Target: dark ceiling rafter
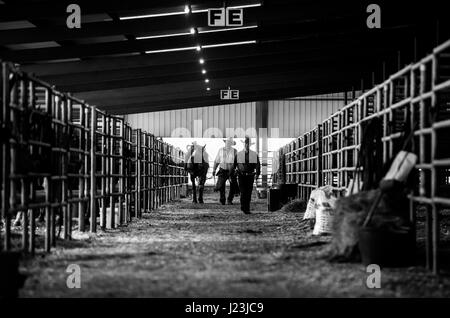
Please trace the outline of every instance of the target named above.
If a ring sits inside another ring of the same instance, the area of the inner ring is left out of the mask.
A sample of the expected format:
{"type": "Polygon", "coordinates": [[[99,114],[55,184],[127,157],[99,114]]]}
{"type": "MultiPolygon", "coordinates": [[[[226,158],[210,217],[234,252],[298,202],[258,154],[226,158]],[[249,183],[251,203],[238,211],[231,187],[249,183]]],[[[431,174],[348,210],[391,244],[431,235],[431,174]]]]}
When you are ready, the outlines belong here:
{"type": "MultiPolygon", "coordinates": [[[[316,86],[314,88],[310,87],[300,86],[285,87],[285,89],[269,90],[263,90],[250,93],[245,93],[240,98],[239,102],[242,103],[272,99],[281,99],[293,97],[298,97],[298,92],[303,91],[306,95],[304,96],[318,95],[326,93],[338,93],[344,91],[348,91],[351,89],[351,85],[339,82],[329,86],[323,85],[321,89],[316,86]]],[[[123,115],[136,113],[140,113],[144,105],[151,107],[153,111],[157,111],[174,110],[188,108],[195,108],[209,106],[214,106],[230,104],[230,101],[222,100],[217,101],[215,97],[210,96],[199,101],[198,99],[188,99],[168,100],[163,103],[125,104],[106,108],[107,111],[113,114],[119,115],[123,115]]]]}
{"type": "MultiPolygon", "coordinates": [[[[275,64],[271,66],[263,66],[241,67],[234,69],[225,69],[214,71],[208,66],[208,78],[212,79],[208,86],[214,86],[213,83],[217,82],[221,83],[225,82],[235,83],[241,86],[240,76],[244,76],[249,80],[255,80],[259,77],[267,77],[279,74],[294,73],[303,75],[307,72],[324,71],[325,68],[332,69],[336,68],[338,58],[333,58],[335,57],[313,61],[295,62],[279,64],[275,64]]],[[[75,92],[80,92],[93,91],[101,89],[115,89],[140,86],[144,85],[176,83],[180,84],[184,82],[197,80],[202,82],[206,77],[199,70],[194,68],[190,73],[172,75],[135,76],[114,80],[113,78],[102,81],[97,80],[89,82],[86,78],[86,82],[80,81],[77,83],[68,83],[58,86],[58,81],[52,81],[60,89],[75,92]]],[[[359,69],[366,64],[364,58],[371,58],[380,62],[380,57],[373,54],[369,56],[353,56],[339,59],[344,63],[347,70],[359,69]]],[[[396,56],[392,53],[392,57],[396,56]]],[[[341,69],[344,65],[340,65],[341,69]]]]}
{"type": "MultiPolygon", "coordinates": [[[[273,61],[271,65],[267,67],[267,62],[265,57],[245,57],[232,59],[214,60],[208,62],[208,73],[214,76],[220,76],[226,73],[228,77],[245,72],[248,74],[269,73],[275,69],[291,69],[296,66],[301,68],[322,63],[337,62],[337,60],[351,65],[353,61],[370,58],[376,59],[381,56],[392,55],[393,58],[397,53],[386,48],[378,48],[375,50],[362,50],[358,52],[353,50],[347,51],[342,51],[332,55],[328,54],[319,53],[311,55],[303,55],[300,59],[298,54],[283,54],[273,55],[273,61]]],[[[156,66],[129,68],[125,73],[122,69],[99,72],[92,72],[70,73],[70,76],[64,75],[57,75],[41,76],[42,80],[53,83],[57,86],[88,85],[116,82],[131,80],[159,79],[168,78],[172,80],[168,82],[178,82],[183,77],[196,76],[200,76],[199,66],[196,60],[195,62],[156,66]]]]}
{"type": "MultiPolygon", "coordinates": [[[[176,98],[197,98],[200,102],[205,96],[200,95],[196,89],[195,82],[186,82],[182,84],[184,89],[176,93],[169,85],[157,85],[143,86],[113,90],[105,90],[86,92],[81,92],[74,95],[78,97],[95,102],[102,105],[107,108],[112,105],[116,104],[156,102],[162,102],[176,98]],[[110,96],[113,98],[106,98],[103,96],[110,96]]],[[[241,76],[236,82],[242,92],[257,90],[262,91],[269,86],[272,89],[282,89],[288,86],[296,86],[316,84],[320,83],[325,86],[330,83],[334,82],[345,83],[354,85],[358,83],[344,77],[346,75],[356,75],[366,70],[362,64],[359,69],[350,70],[340,69],[328,69],[328,76],[311,70],[300,79],[296,76],[296,72],[281,74],[275,74],[269,78],[260,77],[256,78],[250,84],[248,81],[248,76],[241,76]]],[[[213,84],[218,87],[229,84],[227,80],[218,80],[213,84]]],[[[209,97],[215,96],[215,93],[205,95],[209,97]]],[[[368,75],[365,79],[369,79],[368,75]]]]}

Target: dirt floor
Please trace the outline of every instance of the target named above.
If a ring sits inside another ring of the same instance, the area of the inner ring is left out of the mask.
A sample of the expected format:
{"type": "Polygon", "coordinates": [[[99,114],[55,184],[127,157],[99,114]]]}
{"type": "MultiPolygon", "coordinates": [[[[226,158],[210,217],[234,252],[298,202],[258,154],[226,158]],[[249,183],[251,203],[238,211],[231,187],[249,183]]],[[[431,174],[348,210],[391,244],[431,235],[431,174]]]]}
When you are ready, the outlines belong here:
{"type": "Polygon", "coordinates": [[[237,197],[233,206],[221,206],[217,201],[218,194],[208,192],[205,205],[195,205],[187,198],[165,206],[124,227],[92,235],[75,232],[74,240],[67,242],[58,242],[58,247],[50,254],[23,261],[21,271],[28,275],[25,286],[19,294],[23,297],[450,297],[450,276],[435,277],[420,266],[396,269],[381,269],[381,289],[370,289],[365,286],[369,274],[361,264],[342,264],[330,263],[320,258],[320,253],[329,241],[330,237],[314,237],[301,222],[302,215],[298,213],[267,212],[266,200],[259,200],[252,206],[253,214],[247,216],[240,211],[237,197]],[[70,264],[78,264],[81,269],[81,289],[70,289],[65,285],[69,274],[65,271],[70,264]]]}

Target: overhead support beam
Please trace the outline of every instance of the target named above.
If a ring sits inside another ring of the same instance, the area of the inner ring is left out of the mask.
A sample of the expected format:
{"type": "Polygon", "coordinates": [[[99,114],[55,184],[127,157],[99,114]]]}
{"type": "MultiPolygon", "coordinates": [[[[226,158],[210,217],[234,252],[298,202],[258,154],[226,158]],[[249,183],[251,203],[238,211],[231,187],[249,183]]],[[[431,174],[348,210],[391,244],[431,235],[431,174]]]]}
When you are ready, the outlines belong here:
{"type": "MultiPolygon", "coordinates": [[[[186,101],[190,99],[196,99],[200,100],[206,98],[213,98],[216,102],[220,101],[219,94],[220,89],[214,89],[208,92],[200,87],[195,90],[180,92],[167,93],[155,95],[133,95],[129,93],[121,96],[114,94],[103,92],[99,92],[98,96],[82,94],[76,94],[75,96],[85,100],[92,104],[98,105],[104,107],[113,108],[117,106],[132,105],[143,105],[149,103],[165,103],[168,101],[175,102],[186,101]]],[[[304,81],[288,81],[274,82],[270,83],[270,88],[267,88],[268,84],[235,86],[240,90],[242,97],[249,92],[258,92],[262,93],[268,90],[282,90],[288,87],[296,87],[305,86],[310,87],[312,84],[317,85],[322,82],[324,88],[331,88],[339,84],[350,86],[355,81],[346,80],[344,81],[337,78],[329,78],[330,84],[324,84],[325,80],[324,78],[318,79],[311,79],[304,81]]]]}
{"type": "MultiPolygon", "coordinates": [[[[113,12],[121,13],[124,15],[146,14],[164,13],[171,12],[184,11],[185,2],[177,0],[154,0],[156,1],[140,0],[127,1],[119,0],[77,0],[76,2],[82,9],[83,14],[99,14],[103,13],[107,10],[113,12]]],[[[0,22],[9,21],[58,18],[62,16],[65,22],[65,14],[67,6],[73,2],[73,0],[63,0],[53,1],[51,0],[37,1],[3,0],[7,3],[1,7],[0,16],[0,22]]],[[[200,2],[206,7],[220,5],[221,1],[204,0],[200,2]]],[[[245,3],[254,3],[254,0],[246,0],[245,3]]],[[[237,2],[243,3],[241,0],[237,2]]],[[[190,2],[195,4],[195,1],[190,2]]]]}
{"type": "MultiPolygon", "coordinates": [[[[231,86],[236,89],[245,90],[254,90],[263,91],[267,89],[271,89],[276,85],[283,87],[291,84],[308,83],[315,83],[320,86],[332,81],[359,81],[365,66],[368,70],[368,66],[361,65],[360,67],[353,70],[345,69],[329,69],[326,75],[321,71],[312,71],[302,74],[296,72],[281,74],[274,74],[268,77],[264,76],[256,77],[248,76],[244,76],[230,80],[224,80],[216,81],[210,85],[212,91],[223,89],[231,86]]],[[[179,84],[166,84],[146,86],[124,89],[100,90],[88,92],[75,93],[76,96],[90,102],[100,103],[104,105],[110,105],[116,103],[123,99],[128,99],[129,102],[135,99],[142,101],[160,100],[169,99],[174,95],[186,96],[207,96],[206,85],[198,81],[179,84]]]]}
{"type": "MultiPolygon", "coordinates": [[[[339,54],[339,52],[357,48],[371,50],[383,49],[388,50],[394,50],[408,42],[408,36],[399,37],[395,35],[386,34],[377,36],[367,37],[347,36],[329,37],[325,39],[316,39],[288,41],[276,43],[262,43],[258,45],[250,45],[230,47],[210,48],[204,49],[202,53],[204,56],[207,64],[212,61],[254,57],[259,58],[266,57],[270,59],[272,55],[283,54],[297,54],[300,58],[321,55],[325,52],[339,54]]],[[[64,75],[72,73],[91,72],[101,72],[111,70],[127,70],[133,68],[138,68],[165,65],[173,65],[198,61],[198,53],[195,51],[185,51],[181,52],[170,52],[162,54],[154,54],[120,57],[96,58],[79,61],[25,65],[22,66],[23,70],[33,73],[39,76],[58,75],[64,75]]]]}
{"type": "MultiPolygon", "coordinates": [[[[312,75],[316,72],[328,71],[330,75],[338,71],[347,71],[356,70],[359,72],[363,69],[375,64],[379,59],[375,59],[368,64],[366,59],[348,57],[340,61],[346,63],[345,67],[338,65],[338,60],[334,58],[326,60],[298,62],[268,66],[250,67],[241,66],[241,68],[226,70],[208,71],[208,76],[212,86],[232,84],[236,85],[241,82],[246,81],[257,83],[260,78],[277,77],[281,76],[285,80],[289,80],[289,74],[294,75],[297,80],[300,73],[303,77],[312,75]]],[[[48,82],[55,84],[57,88],[74,93],[91,91],[116,89],[165,84],[178,84],[183,85],[189,82],[203,82],[205,77],[198,68],[189,71],[191,73],[174,74],[159,76],[157,75],[166,73],[156,73],[132,77],[126,77],[122,79],[115,79],[98,81],[86,79],[86,82],[78,81],[75,83],[61,83],[53,80],[48,82]]]]}
{"type": "MultiPolygon", "coordinates": [[[[150,112],[202,107],[209,106],[214,106],[230,104],[230,101],[219,100],[215,95],[213,98],[206,98],[187,100],[180,100],[176,101],[168,100],[164,103],[156,104],[147,103],[142,105],[129,105],[115,106],[114,108],[108,107],[102,108],[111,113],[119,115],[150,112]]],[[[348,90],[350,86],[347,86],[339,82],[334,88],[326,87],[321,88],[291,87],[281,90],[270,92],[249,94],[246,96],[239,99],[239,103],[253,102],[255,101],[262,100],[283,99],[293,97],[317,95],[327,93],[336,93],[348,90]]]]}
{"type": "MultiPolygon", "coordinates": [[[[180,36],[175,42],[169,38],[161,38],[131,41],[121,41],[80,45],[57,47],[34,49],[30,49],[0,52],[0,56],[6,59],[19,63],[27,63],[63,59],[84,58],[104,55],[119,54],[128,54],[175,48],[185,48],[194,47],[193,52],[196,45],[193,41],[192,36],[190,35],[180,36]]],[[[311,33],[300,34],[294,31],[289,31],[287,36],[283,28],[266,30],[265,32],[257,29],[252,29],[236,30],[225,32],[219,37],[213,33],[198,34],[195,40],[203,46],[227,43],[245,42],[255,40],[259,42],[285,42],[291,40],[299,40],[298,44],[305,46],[319,44],[327,39],[340,38],[354,39],[356,37],[366,37],[375,42],[389,41],[400,36],[413,38],[413,33],[410,26],[401,26],[403,27],[385,28],[376,32],[368,32],[367,28],[361,28],[357,31],[350,27],[346,27],[347,31],[343,31],[336,27],[335,29],[322,32],[311,30],[311,33]]]]}
{"type": "MultiPolygon", "coordinates": [[[[209,61],[204,67],[207,71],[208,77],[213,78],[230,77],[248,74],[269,74],[275,71],[289,70],[301,68],[309,68],[333,63],[337,64],[342,63],[349,63],[350,67],[358,61],[362,61],[366,62],[368,59],[372,63],[380,59],[380,56],[389,57],[393,53],[385,49],[378,49],[372,50],[364,49],[357,51],[349,48],[335,52],[328,51],[304,54],[278,54],[270,56],[247,57],[232,59],[217,60],[209,61]]],[[[121,70],[115,70],[99,72],[68,73],[63,75],[45,76],[39,77],[45,81],[71,91],[73,86],[89,87],[90,86],[94,87],[103,83],[110,83],[114,89],[114,82],[120,87],[121,81],[135,81],[138,85],[152,79],[157,82],[182,82],[189,78],[193,80],[200,80],[204,77],[201,73],[197,60],[192,62],[173,65],[166,65],[145,67],[131,68],[125,72],[121,70]]]]}

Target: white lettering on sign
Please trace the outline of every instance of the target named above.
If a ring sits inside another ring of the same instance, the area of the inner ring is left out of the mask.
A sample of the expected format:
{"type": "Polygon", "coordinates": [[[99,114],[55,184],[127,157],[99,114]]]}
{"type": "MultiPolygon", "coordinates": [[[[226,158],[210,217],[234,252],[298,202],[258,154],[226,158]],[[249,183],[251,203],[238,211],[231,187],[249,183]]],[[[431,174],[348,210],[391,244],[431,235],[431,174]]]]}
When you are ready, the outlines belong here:
{"type": "Polygon", "coordinates": [[[223,100],[238,100],[239,98],[239,90],[221,90],[220,93],[220,98],[223,100]]]}
{"type": "Polygon", "coordinates": [[[215,27],[234,26],[232,27],[239,26],[243,26],[243,9],[223,8],[217,8],[213,9],[208,9],[208,26],[215,27]]]}

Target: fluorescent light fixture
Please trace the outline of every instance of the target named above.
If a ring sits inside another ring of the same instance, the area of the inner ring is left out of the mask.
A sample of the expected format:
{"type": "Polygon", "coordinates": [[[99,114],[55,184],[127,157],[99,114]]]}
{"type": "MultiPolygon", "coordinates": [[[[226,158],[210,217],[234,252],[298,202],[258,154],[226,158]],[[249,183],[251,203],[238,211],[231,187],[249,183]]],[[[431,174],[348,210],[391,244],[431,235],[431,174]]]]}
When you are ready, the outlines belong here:
{"type": "Polygon", "coordinates": [[[206,90],[209,91],[210,91],[210,87],[207,87],[206,90]]]}
{"type": "MultiPolygon", "coordinates": [[[[170,34],[154,35],[137,37],[136,39],[139,40],[151,39],[160,38],[172,37],[189,35],[195,33],[195,28],[191,28],[190,32],[174,33],[170,34]]],[[[206,30],[202,31],[198,30],[198,33],[207,33],[218,32],[234,30],[249,29],[256,28],[259,26],[255,25],[253,26],[239,27],[235,28],[221,29],[216,29],[206,30]]]]}
{"type": "Polygon", "coordinates": [[[206,70],[204,69],[202,69],[202,74],[206,74],[206,70]]]}
{"type": "Polygon", "coordinates": [[[241,9],[253,7],[259,7],[263,4],[259,3],[255,3],[257,4],[242,5],[238,6],[231,6],[227,8],[240,9],[241,9]]]}
{"type": "Polygon", "coordinates": [[[200,58],[199,61],[200,64],[204,64],[204,59],[202,58],[200,58]]]}
{"type": "Polygon", "coordinates": [[[205,83],[209,83],[209,79],[205,79],[205,83]]]}
{"type": "Polygon", "coordinates": [[[251,40],[251,41],[233,42],[229,43],[225,43],[209,45],[203,45],[202,48],[211,48],[218,47],[231,46],[242,45],[251,44],[255,44],[256,42],[256,40],[251,40]]]}
{"type": "Polygon", "coordinates": [[[209,9],[201,9],[197,10],[192,10],[192,13],[197,13],[208,12],[209,9]]]}
{"type": "Polygon", "coordinates": [[[259,26],[257,25],[251,25],[253,26],[238,27],[223,29],[213,29],[201,31],[200,30],[197,32],[202,33],[209,33],[216,32],[231,31],[236,30],[251,29],[256,28],[259,26]]]}
{"type": "Polygon", "coordinates": [[[152,39],[157,38],[172,37],[179,36],[188,35],[191,33],[185,32],[183,33],[177,33],[161,35],[147,36],[138,37],[136,38],[137,40],[152,39]]]}
{"type": "Polygon", "coordinates": [[[121,17],[118,19],[123,20],[139,19],[148,18],[158,17],[169,16],[178,15],[182,15],[186,14],[185,11],[179,11],[177,12],[163,13],[153,14],[143,15],[133,16],[129,16],[121,17]]]}
{"type": "MultiPolygon", "coordinates": [[[[244,9],[245,8],[255,7],[259,7],[263,4],[260,3],[255,4],[244,5],[236,6],[231,6],[227,8],[241,9],[240,8],[244,9]]],[[[192,10],[192,13],[197,13],[208,12],[209,9],[200,9],[196,10],[192,10]]]]}
{"type": "Polygon", "coordinates": [[[158,50],[146,51],[145,53],[149,54],[156,53],[171,52],[180,51],[193,50],[197,48],[195,47],[184,47],[182,48],[176,48],[168,49],[158,50]]]}

